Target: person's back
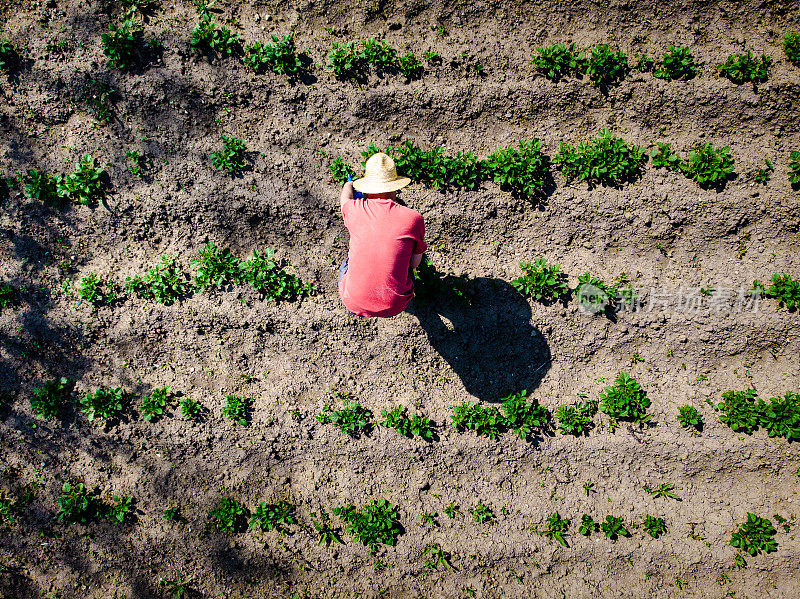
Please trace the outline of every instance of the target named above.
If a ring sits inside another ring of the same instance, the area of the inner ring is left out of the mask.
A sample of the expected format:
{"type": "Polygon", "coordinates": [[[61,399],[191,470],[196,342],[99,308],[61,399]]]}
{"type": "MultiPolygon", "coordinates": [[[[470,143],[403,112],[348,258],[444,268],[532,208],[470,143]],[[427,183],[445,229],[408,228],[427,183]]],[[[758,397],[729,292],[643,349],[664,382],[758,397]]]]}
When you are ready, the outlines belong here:
{"type": "Polygon", "coordinates": [[[352,185],[362,188],[369,197],[353,198],[352,190],[347,183],[342,193],[341,206],[345,224],[350,234],[349,256],[340,269],[339,291],[343,302],[350,311],[358,315],[388,317],[401,313],[412,299],[414,287],[412,269],[418,266],[426,246],[424,239],[424,222],[420,213],[394,202],[396,190],[409,182],[407,178],[397,177],[393,162],[384,153],[373,157],[367,167],[367,176],[352,185]],[[375,168],[379,174],[376,181],[375,168]]]}

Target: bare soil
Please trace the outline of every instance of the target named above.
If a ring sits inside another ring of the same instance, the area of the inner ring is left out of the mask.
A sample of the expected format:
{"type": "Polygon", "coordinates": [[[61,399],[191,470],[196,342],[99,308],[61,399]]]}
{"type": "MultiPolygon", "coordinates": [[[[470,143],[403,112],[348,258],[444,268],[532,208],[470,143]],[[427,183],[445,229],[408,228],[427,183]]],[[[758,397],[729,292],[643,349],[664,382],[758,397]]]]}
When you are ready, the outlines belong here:
{"type": "Polygon", "coordinates": [[[788,151],[800,148],[800,71],[782,57],[782,33],[800,29],[797,2],[450,2],[219,2],[217,18],[249,41],[292,32],[313,64],[302,82],[246,70],[239,59],[203,55],[188,45],[197,12],[190,2],[164,0],[146,15],[144,36],[162,41],[162,55],[126,74],[107,66],[99,37],[120,14],[115,2],[55,0],[0,4],[0,37],[26,47],[21,64],[0,82],[0,171],[66,172],[88,150],[109,166],[108,207],[52,209],[13,187],[0,212],[0,278],[23,290],[20,302],[0,313],[0,380],[2,384],[0,488],[12,498],[32,488],[32,501],[0,533],[0,597],[164,597],[162,580],[190,574],[195,595],[209,597],[653,597],[799,597],[797,526],[777,532],[778,549],[735,569],[730,536],[749,511],[770,518],[797,514],[800,450],[783,439],[733,433],[705,401],[751,385],[765,398],[800,389],[798,315],[765,300],[756,312],[703,306],[694,314],[675,309],[678,290],[710,286],[735,292],[779,272],[800,276],[800,199],[787,180],[788,151]],[[362,319],[348,313],[337,295],[336,276],[349,239],[338,211],[338,192],[319,149],[355,164],[369,141],[383,146],[403,139],[486,155],[499,146],[538,136],[552,156],[561,142],[586,140],[604,126],[640,145],[669,140],[682,155],[697,139],[731,147],[738,175],[721,190],[704,190],[681,175],[647,167],[640,179],[616,188],[567,183],[554,171],[555,188],[535,203],[487,183],[478,191],[439,191],[412,184],[403,199],[425,216],[431,258],[439,270],[474,278],[472,304],[417,305],[393,319],[362,319]],[[96,271],[122,282],[171,253],[185,269],[208,240],[245,257],[254,248],[273,247],[319,289],[312,297],[275,304],[245,286],[191,294],[171,306],[130,296],[98,309],[63,294],[61,284],[96,271]],[[602,414],[588,435],[576,438],[551,431],[527,441],[508,433],[495,441],[452,429],[450,405],[470,400],[493,403],[509,392],[526,389],[548,409],[597,395],[621,370],[638,378],[652,400],[652,423],[611,428],[602,414]],[[575,77],[554,83],[536,74],[529,60],[536,46],[572,40],[582,47],[607,41],[629,54],[660,55],[669,43],[688,45],[704,66],[696,79],[672,82],[635,72],[605,91],[575,77]],[[209,410],[204,419],[187,422],[174,400],[166,417],[145,423],[135,401],[118,420],[89,423],[74,405],[57,421],[34,420],[29,401],[32,389],[54,375],[73,378],[76,398],[99,386],[121,386],[136,396],[167,384],[178,395],[199,398],[209,410]],[[522,298],[508,282],[521,274],[518,263],[541,256],[562,265],[573,287],[585,270],[608,281],[625,271],[639,289],[644,308],[610,318],[581,314],[576,303],[546,305],[522,298]],[[381,36],[402,52],[438,51],[444,62],[410,83],[398,75],[373,75],[363,84],[338,82],[323,67],[331,41],[381,36]],[[320,546],[309,514],[380,497],[397,504],[404,533],[375,557],[344,533],[345,545],[320,546]],[[440,422],[436,441],[409,440],[384,427],[354,439],[314,420],[333,390],[350,393],[376,415],[401,403],[440,422]],[[208,513],[225,493],[254,509],[260,500],[296,503],[300,522],[286,534],[208,530],[208,513]],[[116,493],[135,497],[135,518],[120,526],[107,521],[68,525],[55,520],[61,485],[78,479],[107,500],[116,493]],[[757,86],[735,84],[714,74],[714,65],[745,48],[774,57],[768,81],[757,86]],[[237,178],[213,170],[208,155],[221,146],[221,131],[247,140],[250,167],[237,178]],[[634,534],[616,541],[576,534],[581,514],[622,516],[634,534]],[[99,125],[81,98],[91,78],[107,81],[116,91],[111,122],[99,125]],[[220,415],[227,392],[254,398],[251,425],[243,428],[220,415]],[[572,520],[565,548],[531,532],[555,511],[572,520]],[[452,568],[427,573],[422,551],[433,542],[452,553],[452,568]],[[677,407],[695,405],[706,423],[698,436],[676,423],[677,407]],[[648,514],[665,517],[668,531],[658,540],[633,527],[648,514]],[[152,158],[141,180],[130,174],[125,151],[135,149],[152,158]],[[493,508],[497,522],[478,525],[468,512],[480,500],[493,508]],[[642,488],[672,483],[682,500],[652,499],[642,488]],[[769,184],[751,180],[767,157],[776,165],[769,184]],[[166,523],[162,511],[178,504],[189,522],[166,523]],[[424,511],[438,512],[437,525],[418,525],[424,511]],[[661,292],[673,305],[646,308],[661,292]],[[443,511],[452,501],[462,509],[452,520],[443,511]],[[64,50],[47,49],[51,41],[67,41],[64,50]]]}

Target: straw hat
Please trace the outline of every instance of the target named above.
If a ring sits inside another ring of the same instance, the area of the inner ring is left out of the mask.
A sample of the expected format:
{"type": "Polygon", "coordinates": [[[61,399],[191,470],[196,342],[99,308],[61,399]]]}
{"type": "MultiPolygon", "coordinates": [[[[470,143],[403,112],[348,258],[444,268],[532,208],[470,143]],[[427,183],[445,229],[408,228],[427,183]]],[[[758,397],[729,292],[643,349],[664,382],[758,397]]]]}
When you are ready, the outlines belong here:
{"type": "Polygon", "coordinates": [[[360,192],[370,194],[382,193],[396,191],[410,183],[409,177],[398,177],[397,174],[395,164],[391,157],[383,153],[376,153],[367,160],[365,168],[365,173],[364,177],[353,181],[353,188],[360,192]]]}

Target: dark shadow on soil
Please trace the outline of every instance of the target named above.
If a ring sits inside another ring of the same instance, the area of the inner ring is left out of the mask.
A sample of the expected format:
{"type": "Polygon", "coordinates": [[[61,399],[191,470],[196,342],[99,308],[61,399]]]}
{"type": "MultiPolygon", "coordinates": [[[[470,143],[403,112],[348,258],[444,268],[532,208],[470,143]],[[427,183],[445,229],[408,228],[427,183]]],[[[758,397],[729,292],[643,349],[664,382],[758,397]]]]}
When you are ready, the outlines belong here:
{"type": "Polygon", "coordinates": [[[482,401],[496,402],[511,393],[523,390],[534,391],[550,368],[551,356],[549,347],[543,336],[531,323],[531,309],[526,299],[506,281],[494,278],[477,278],[470,281],[470,303],[445,299],[439,303],[434,297],[426,301],[413,300],[406,310],[418,318],[432,346],[450,365],[462,381],[467,391],[482,401]]]}

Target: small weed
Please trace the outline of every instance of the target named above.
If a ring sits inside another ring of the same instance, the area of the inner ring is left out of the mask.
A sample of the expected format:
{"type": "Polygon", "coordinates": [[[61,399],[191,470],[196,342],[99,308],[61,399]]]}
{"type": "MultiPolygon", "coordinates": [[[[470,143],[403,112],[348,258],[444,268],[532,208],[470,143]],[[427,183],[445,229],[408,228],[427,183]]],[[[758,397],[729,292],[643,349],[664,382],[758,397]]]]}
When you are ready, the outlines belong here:
{"type": "Polygon", "coordinates": [[[123,523],[127,515],[131,511],[133,503],[133,498],[130,496],[122,496],[114,494],[113,497],[113,504],[107,507],[105,511],[105,516],[114,522],[121,524],[123,523]]]}
{"type": "Polygon", "coordinates": [[[645,51],[644,53],[638,54],[634,56],[636,63],[636,69],[642,72],[652,72],[655,66],[655,62],[654,58],[650,57],[645,51]]]}
{"type": "Polygon", "coordinates": [[[119,414],[122,410],[125,399],[125,394],[122,388],[98,388],[94,392],[90,392],[80,400],[82,406],[81,412],[85,413],[90,421],[100,418],[107,419],[119,414]]]}
{"type": "Polygon", "coordinates": [[[524,275],[511,281],[512,285],[521,293],[532,297],[538,301],[556,301],[566,296],[570,293],[566,280],[566,275],[562,273],[560,264],[548,264],[544,258],[537,258],[533,264],[524,262],[520,263],[520,267],[523,271],[524,275]]]}
{"type": "Polygon", "coordinates": [[[125,289],[126,291],[135,293],[145,298],[151,298],[162,304],[170,304],[188,292],[190,285],[180,267],[175,264],[175,257],[164,255],[158,265],[148,271],[144,277],[136,276],[126,278],[125,289]]]}
{"type": "Polygon", "coordinates": [[[734,174],[734,159],[729,155],[730,150],[729,146],[716,149],[709,142],[702,144],[698,141],[690,151],[689,156],[682,166],[683,173],[701,186],[710,186],[723,183],[734,174]]]}
{"type": "Polygon", "coordinates": [[[429,555],[431,556],[425,560],[424,565],[427,570],[430,571],[438,570],[439,565],[447,569],[451,569],[451,554],[443,549],[439,543],[426,545],[422,553],[422,557],[429,555]]]}
{"type": "Polygon", "coordinates": [[[209,241],[205,247],[199,251],[199,258],[190,260],[191,267],[198,269],[193,282],[196,290],[203,291],[211,287],[221,287],[230,283],[237,283],[241,282],[240,262],[238,258],[230,253],[228,249],[222,250],[209,241]]]}
{"type": "Polygon", "coordinates": [[[101,279],[94,272],[82,278],[78,286],[77,293],[77,297],[94,305],[113,303],[117,296],[117,288],[113,281],[109,279],[101,279]]]}
{"type": "Polygon", "coordinates": [[[560,169],[566,181],[575,179],[614,185],[633,178],[639,174],[642,162],[646,159],[646,152],[644,148],[628,143],[612,134],[608,129],[603,129],[596,138],[579,143],[578,147],[562,142],[553,161],[560,169]]]}
{"type": "Polygon", "coordinates": [[[16,303],[19,297],[19,292],[17,289],[6,283],[0,283],[0,309],[6,308],[16,303]]]}
{"type": "Polygon", "coordinates": [[[671,498],[680,501],[682,499],[673,492],[674,486],[670,484],[666,484],[662,483],[656,488],[652,488],[646,484],[643,489],[654,498],[671,498]]]}
{"type": "Polygon", "coordinates": [[[558,423],[559,432],[564,435],[570,434],[578,436],[586,432],[592,421],[592,417],[597,413],[598,405],[596,401],[585,401],[572,404],[559,406],[556,410],[554,414],[555,419],[558,423]]]}
{"type": "Polygon", "coordinates": [[[666,527],[664,519],[659,517],[654,517],[650,515],[646,515],[643,522],[643,528],[652,538],[657,538],[666,532],[666,527]]]}
{"type": "Polygon", "coordinates": [[[688,405],[679,406],[677,419],[680,424],[685,427],[693,427],[698,430],[702,429],[702,419],[696,408],[688,405]]]}
{"type": "Polygon", "coordinates": [[[788,61],[796,66],[800,66],[800,33],[790,32],[784,35],[782,46],[783,46],[784,53],[788,61]]]}
{"type": "Polygon", "coordinates": [[[491,508],[479,500],[478,504],[473,508],[470,511],[475,522],[480,523],[484,523],[488,522],[490,523],[495,520],[495,516],[491,508]]]}
{"type": "Polygon", "coordinates": [[[247,46],[243,60],[244,64],[253,70],[268,69],[277,74],[295,76],[302,68],[302,64],[296,53],[294,36],[290,34],[285,35],[280,40],[275,34],[271,35],[272,43],[265,44],[257,41],[247,46]]]}
{"type": "Polygon", "coordinates": [[[82,99],[92,112],[96,120],[101,123],[106,123],[110,121],[112,113],[112,109],[110,105],[111,98],[117,93],[109,84],[104,81],[96,79],[91,79],[85,88],[82,99]]]}
{"type": "Polygon", "coordinates": [[[318,545],[324,545],[328,546],[333,543],[343,543],[338,533],[338,529],[334,529],[330,524],[330,517],[322,510],[318,520],[316,513],[311,513],[312,523],[315,529],[318,533],[320,537],[318,545]]]}
{"type": "Polygon", "coordinates": [[[654,73],[655,77],[674,80],[681,79],[692,79],[696,74],[696,66],[693,55],[688,47],[678,46],[670,44],[666,53],[664,53],[660,66],[654,73]]]}
{"type": "Polygon", "coordinates": [[[226,404],[222,409],[222,415],[242,426],[249,426],[249,413],[252,403],[252,399],[243,397],[235,394],[228,394],[226,397],[226,404]]]}
{"type": "Polygon", "coordinates": [[[682,160],[677,154],[672,151],[670,143],[656,142],[657,149],[651,150],[651,157],[652,165],[657,168],[665,168],[671,171],[682,171],[682,160]]]}
{"type": "Polygon", "coordinates": [[[185,517],[181,513],[179,506],[173,506],[166,509],[163,514],[163,519],[169,522],[183,523],[187,521],[185,517]]]}
{"type": "Polygon", "coordinates": [[[542,150],[542,144],[537,138],[530,141],[520,140],[517,147],[497,148],[486,160],[485,166],[487,174],[499,185],[513,189],[526,196],[533,197],[542,191],[548,178],[550,159],[542,150]]]}
{"type": "Polygon", "coordinates": [[[108,32],[101,35],[101,41],[103,52],[108,58],[110,66],[124,70],[133,66],[137,43],[137,35],[140,30],[133,21],[128,19],[118,26],[113,24],[109,25],[108,32]]]}
{"type": "Polygon", "coordinates": [[[768,76],[768,70],[771,64],[772,60],[769,56],[763,54],[760,60],[754,57],[750,50],[746,54],[730,55],[725,62],[718,65],[716,69],[723,76],[738,84],[749,82],[757,83],[766,80],[768,76]]]}
{"type": "Polygon", "coordinates": [[[34,388],[30,402],[33,413],[39,418],[51,419],[58,416],[62,408],[69,398],[74,385],[66,376],[59,379],[54,379],[45,382],[42,387],[34,388]]]}
{"type": "Polygon", "coordinates": [[[353,436],[355,436],[361,433],[368,433],[372,427],[372,412],[362,406],[357,402],[352,401],[344,398],[342,410],[332,410],[330,405],[326,404],[316,418],[320,423],[324,424],[331,423],[341,432],[353,436]]]}
{"type": "Polygon", "coordinates": [[[401,405],[399,405],[390,412],[382,410],[381,415],[384,420],[378,424],[389,428],[393,428],[403,435],[410,438],[417,436],[429,441],[433,439],[433,429],[435,425],[428,417],[415,414],[410,418],[406,415],[406,409],[401,405]]]}
{"type": "Polygon", "coordinates": [[[596,86],[597,85],[603,86],[624,78],[629,68],[626,55],[619,51],[615,51],[607,44],[600,44],[585,52],[585,71],[596,86]]]}
{"type": "Polygon", "coordinates": [[[193,577],[185,578],[178,569],[175,572],[175,579],[173,580],[161,579],[160,584],[164,585],[167,593],[174,599],[180,599],[185,596],[189,596],[190,590],[190,584],[194,581],[193,577]]]}
{"type": "Polygon", "coordinates": [[[369,548],[372,555],[376,552],[379,544],[394,546],[402,530],[398,521],[398,514],[396,508],[389,502],[382,498],[365,505],[361,510],[357,510],[352,504],[333,509],[333,513],[339,517],[345,524],[345,529],[353,536],[354,540],[361,542],[369,548]]]}
{"type": "Polygon", "coordinates": [[[529,402],[527,400],[527,391],[522,391],[517,393],[511,394],[501,400],[503,411],[506,417],[506,425],[513,430],[523,440],[533,433],[534,429],[540,429],[546,426],[550,420],[550,414],[548,410],[539,404],[536,400],[529,402]]]}
{"type": "Polygon", "coordinates": [[[225,170],[232,174],[239,172],[245,167],[245,158],[246,144],[243,140],[233,136],[228,136],[223,134],[221,137],[223,142],[223,149],[212,153],[210,157],[213,165],[217,170],[225,170]]]}
{"type": "Polygon", "coordinates": [[[217,529],[235,532],[243,528],[243,524],[247,516],[247,509],[238,501],[224,495],[220,500],[217,508],[209,512],[209,517],[217,529]]]}
{"type": "Polygon", "coordinates": [[[420,515],[420,521],[421,521],[420,525],[430,524],[435,525],[437,524],[435,518],[437,517],[437,513],[433,512],[425,512],[420,515]]]}
{"type": "Polygon", "coordinates": [[[179,404],[182,415],[186,418],[190,420],[196,417],[202,410],[202,405],[199,401],[189,397],[187,397],[180,400],[179,404]]]}
{"type": "Polygon", "coordinates": [[[1,523],[4,519],[7,523],[12,524],[16,518],[16,510],[10,499],[7,498],[3,492],[0,492],[0,521],[1,523]]]}
{"type": "Polygon", "coordinates": [[[441,65],[443,61],[441,55],[434,51],[426,51],[423,55],[423,59],[431,65],[441,65]]]}
{"type": "Polygon", "coordinates": [[[547,528],[542,531],[534,530],[538,535],[544,536],[550,540],[555,540],[565,547],[569,547],[563,535],[567,530],[570,523],[570,519],[563,519],[559,516],[558,512],[554,512],[549,518],[547,524],[547,528]]]}
{"type": "Polygon", "coordinates": [[[769,520],[748,512],[746,522],[739,527],[732,535],[730,543],[732,546],[742,550],[752,556],[756,556],[763,552],[769,553],[777,550],[777,543],[774,538],[777,531],[769,520]]]}
{"type": "Polygon", "coordinates": [[[743,555],[739,553],[736,553],[734,557],[734,566],[739,569],[743,568],[747,566],[747,562],[743,555]]]}
{"type": "Polygon", "coordinates": [[[132,161],[132,165],[128,167],[128,171],[133,175],[139,178],[142,178],[143,169],[146,165],[146,159],[136,150],[126,151],[126,156],[132,161]]]}
{"type": "Polygon", "coordinates": [[[606,387],[600,395],[599,409],[613,419],[631,420],[641,422],[648,422],[652,416],[645,412],[651,402],[637,381],[622,371],[617,378],[613,386],[606,387]]]}
{"type": "Polygon", "coordinates": [[[162,388],[154,388],[149,395],[145,395],[142,401],[141,410],[144,420],[149,422],[162,415],[166,407],[169,396],[170,387],[167,386],[162,388]]]}
{"type": "Polygon", "coordinates": [[[264,501],[260,502],[255,512],[251,515],[249,527],[252,529],[257,528],[268,531],[274,529],[282,534],[287,531],[286,526],[297,524],[295,510],[295,506],[283,500],[279,500],[276,504],[268,504],[264,501]]]}
{"type": "Polygon", "coordinates": [[[562,43],[559,43],[549,47],[536,47],[535,51],[536,53],[532,58],[531,62],[537,70],[551,80],[556,81],[567,75],[583,72],[584,68],[584,62],[581,54],[577,51],[574,42],[568,46],[562,43]]]}
{"type": "Polygon", "coordinates": [[[70,523],[85,523],[97,515],[97,508],[94,501],[90,496],[83,483],[65,483],[62,487],[62,493],[58,500],[59,507],[59,511],[57,515],[57,519],[70,523]]]}
{"type": "Polygon", "coordinates": [[[581,524],[578,530],[579,533],[585,536],[589,536],[593,532],[599,531],[599,525],[594,521],[592,517],[587,514],[582,514],[581,524]]]}
{"type": "Polygon", "coordinates": [[[583,486],[584,491],[586,496],[589,497],[591,493],[597,493],[597,491],[594,487],[594,483],[590,481],[587,481],[583,486]]]}
{"type": "Polygon", "coordinates": [[[630,532],[625,528],[623,520],[621,517],[615,517],[611,515],[607,515],[604,522],[600,523],[600,528],[607,538],[614,540],[619,536],[630,537],[630,532]]]}
{"type": "Polygon", "coordinates": [[[774,172],[774,167],[769,159],[765,159],[765,167],[758,170],[754,176],[754,181],[764,184],[768,182],[771,177],[771,173],[774,172]]]}
{"type": "Polygon", "coordinates": [[[15,47],[11,42],[0,40],[0,72],[9,72],[12,66],[18,62],[18,55],[15,47]]]}
{"type": "Polygon", "coordinates": [[[460,510],[458,506],[453,502],[452,502],[443,510],[450,519],[454,519],[456,515],[460,510]]]}
{"type": "Polygon", "coordinates": [[[451,417],[454,425],[457,429],[462,430],[466,429],[475,431],[480,436],[485,436],[491,439],[496,439],[506,425],[506,420],[497,408],[493,406],[485,408],[476,403],[466,402],[465,403],[451,407],[454,413],[451,417]]]}
{"type": "Polygon", "coordinates": [[[423,63],[411,52],[408,53],[398,58],[397,62],[398,68],[403,75],[408,79],[411,80],[419,78],[422,74],[424,70],[423,63]]]}

